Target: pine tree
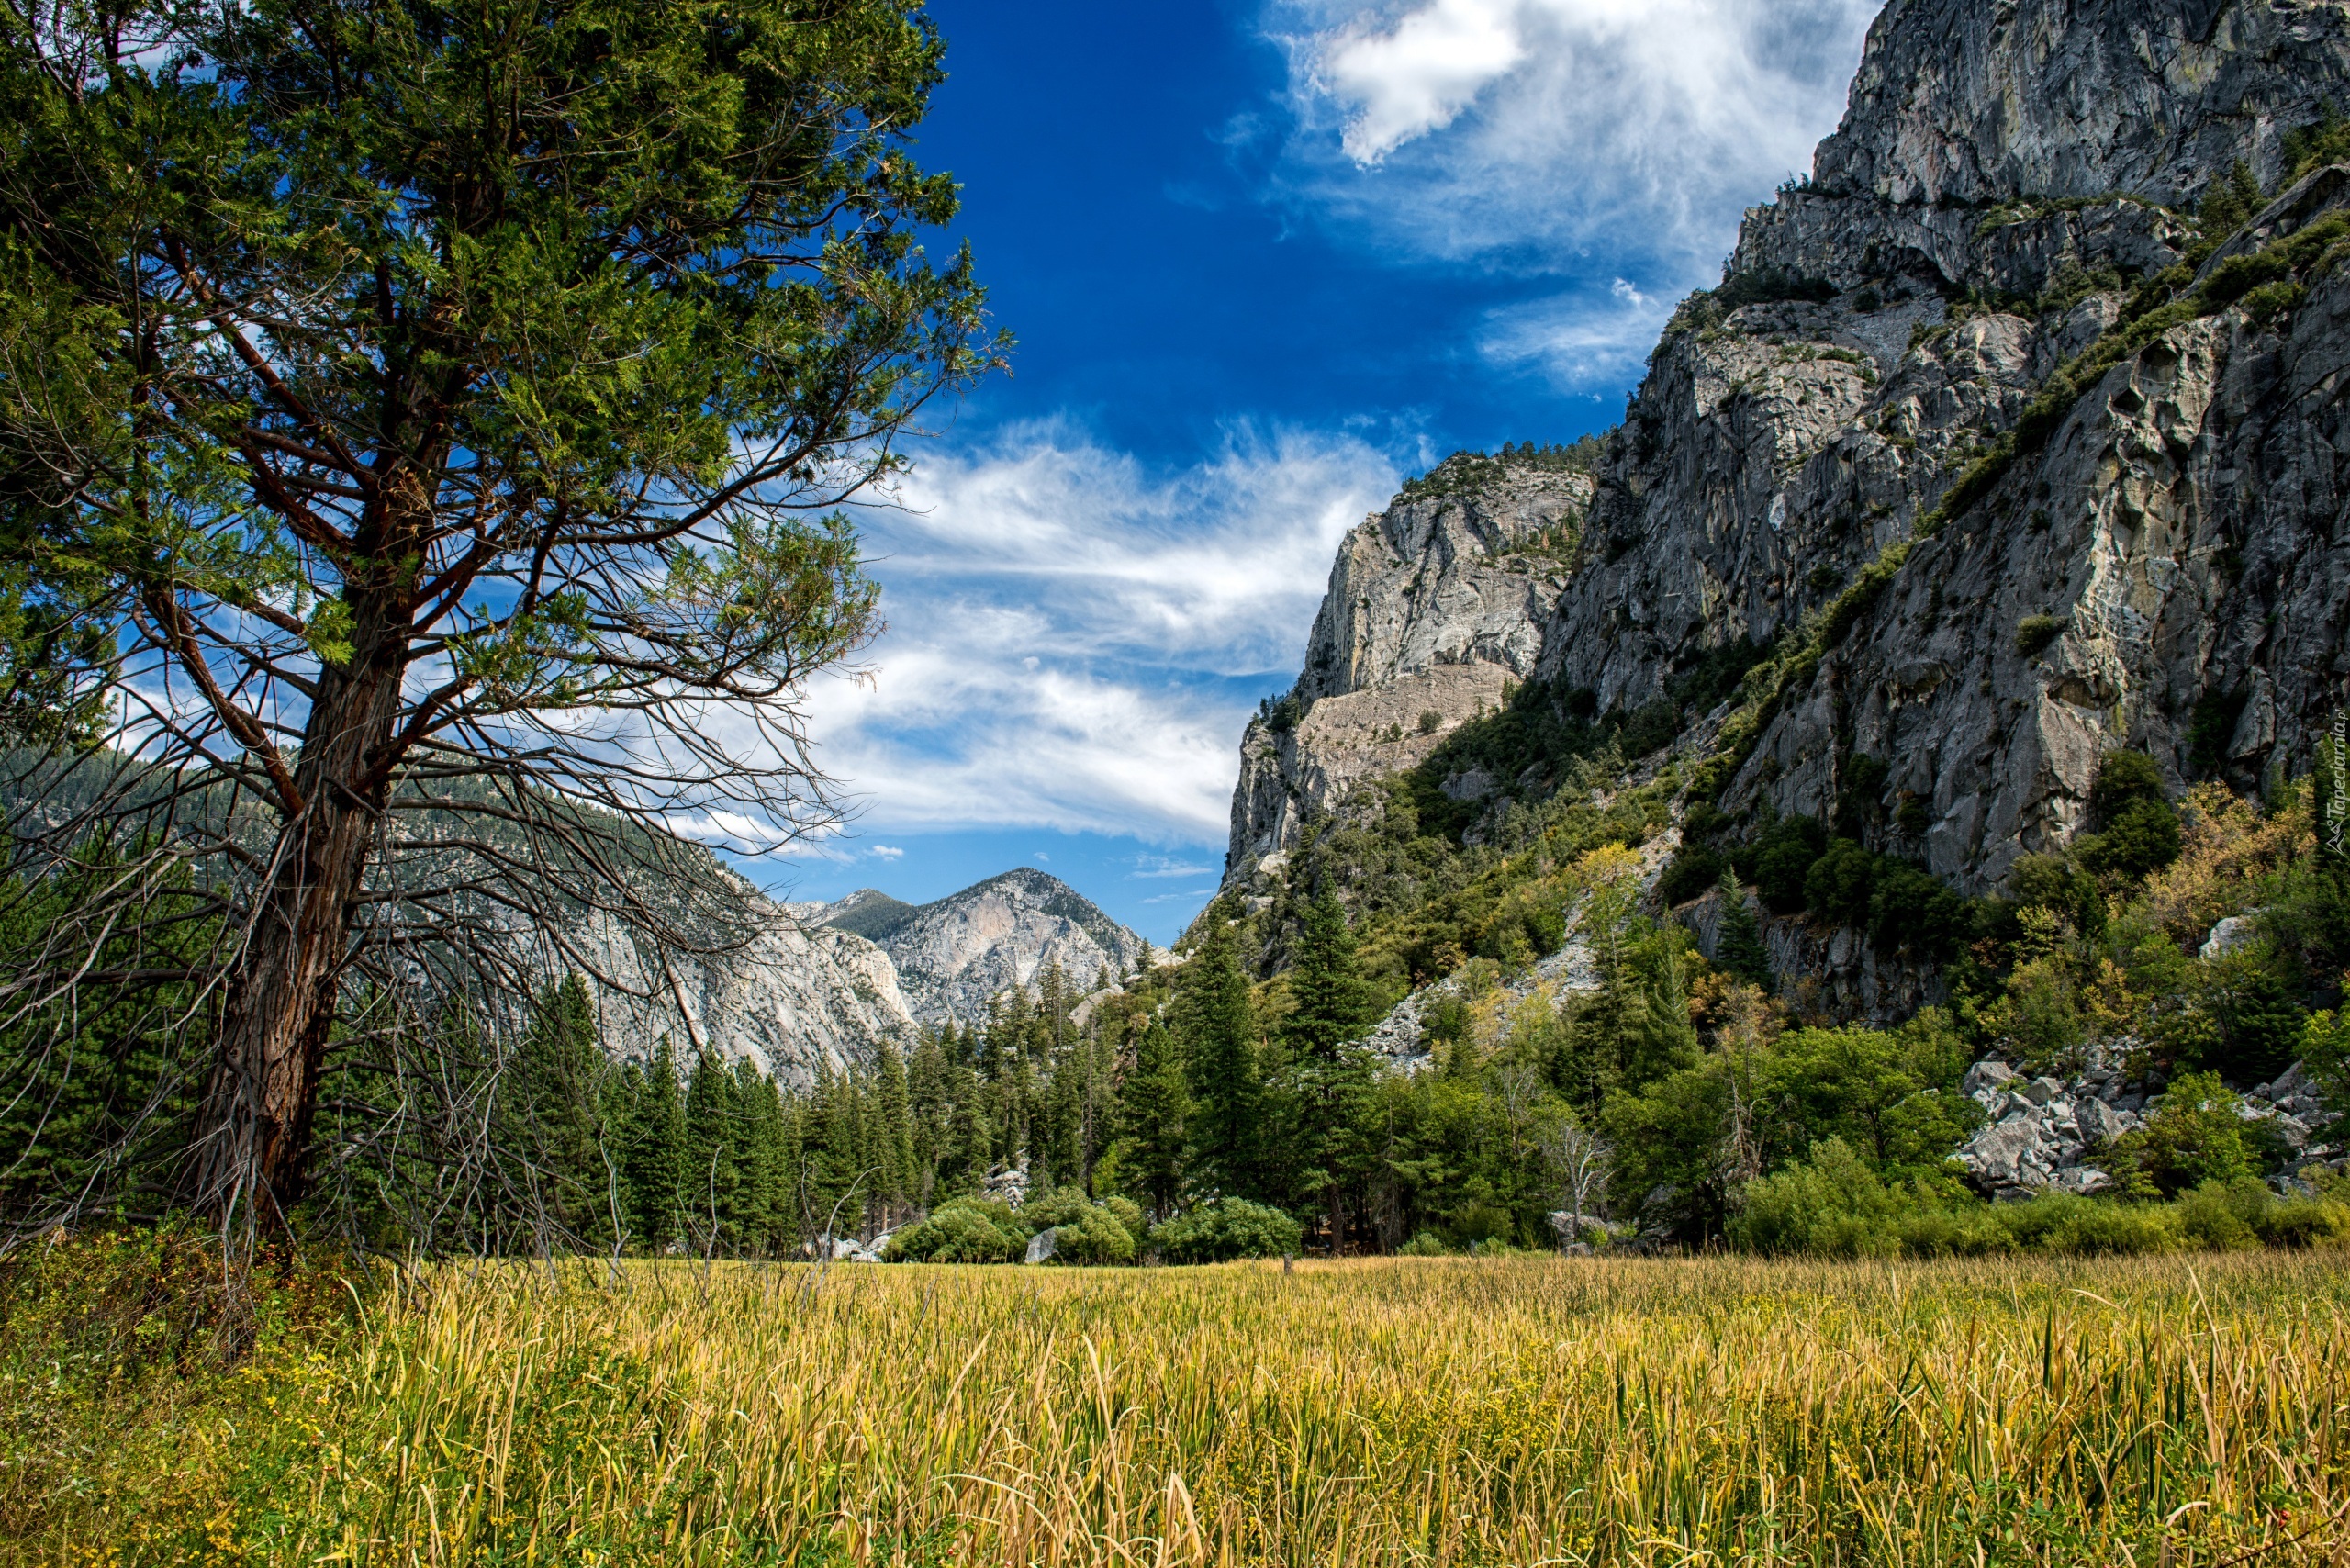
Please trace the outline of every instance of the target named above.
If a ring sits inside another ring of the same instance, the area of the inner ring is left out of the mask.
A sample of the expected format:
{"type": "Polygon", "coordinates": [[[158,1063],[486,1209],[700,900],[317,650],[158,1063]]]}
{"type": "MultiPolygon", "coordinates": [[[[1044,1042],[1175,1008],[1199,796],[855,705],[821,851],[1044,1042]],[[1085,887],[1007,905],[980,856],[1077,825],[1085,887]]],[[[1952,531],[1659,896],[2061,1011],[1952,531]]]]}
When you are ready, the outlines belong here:
{"type": "Polygon", "coordinates": [[[531,1203],[533,1245],[542,1252],[576,1240],[599,1246],[608,1243],[610,1224],[602,1149],[601,1081],[608,1067],[599,1043],[593,1004],[584,978],[576,971],[541,994],[498,1094],[494,1138],[512,1174],[512,1186],[531,1203]]]}
{"type": "Polygon", "coordinates": [[[1256,1023],[1248,980],[1240,966],[1235,939],[1220,902],[1203,918],[1209,928],[1191,961],[1178,973],[1172,1010],[1191,1071],[1194,1112],[1189,1120],[1193,1166],[1204,1186],[1222,1195],[1248,1196],[1254,1193],[1260,1162],[1259,1134],[1263,1092],[1259,1069],[1256,1023]]]}
{"type": "Polygon", "coordinates": [[[739,1249],[755,1257],[773,1252],[783,1230],[785,1182],[783,1118],[780,1095],[775,1081],[745,1059],[735,1064],[735,1099],[740,1118],[738,1207],[739,1249]]]}
{"type": "Polygon", "coordinates": [[[682,1238],[688,1139],[682,1092],[674,1047],[666,1033],[659,1040],[653,1058],[642,1070],[642,1084],[634,1098],[626,1168],[631,1202],[632,1226],[648,1251],[659,1253],[682,1238]]]}
{"type": "Polygon", "coordinates": [[[1094,1193],[1095,1166],[1108,1152],[1116,1136],[1116,1049],[1112,1033],[1104,1029],[1098,1014],[1091,1018],[1079,1047],[1084,1066],[1080,1133],[1081,1186],[1090,1194],[1094,1193]]]}
{"type": "Polygon", "coordinates": [[[876,1070],[880,1145],[876,1159],[880,1170],[877,1184],[888,1224],[912,1211],[918,1182],[911,1091],[905,1065],[893,1047],[886,1042],[881,1046],[876,1070]]]}
{"type": "Polygon", "coordinates": [[[1124,1138],[1120,1164],[1133,1188],[1144,1196],[1156,1215],[1164,1217],[1172,1213],[1184,1190],[1187,1163],[1187,1124],[1192,1111],[1186,1066],[1179,1039],[1154,1020],[1146,1025],[1136,1045],[1135,1060],[1119,1090],[1118,1127],[1124,1138]]]}
{"type": "Polygon", "coordinates": [[[1297,1125],[1289,1142],[1299,1187],[1318,1196],[1329,1218],[1331,1250],[1340,1250],[1344,1238],[1344,1193],[1370,1169],[1371,1158],[1368,1126],[1376,1070],[1369,1053],[1357,1045],[1379,1017],[1377,1000],[1357,969],[1354,937],[1336,896],[1326,888],[1308,905],[1288,983],[1294,1008],[1281,1025],[1281,1037],[1287,1061],[1289,1095],[1297,1125]]]}
{"type": "Polygon", "coordinates": [[[1721,914],[1713,961],[1718,967],[1768,991],[1774,983],[1758,923],[1734,872],[1724,871],[1719,886],[1721,914]]]}

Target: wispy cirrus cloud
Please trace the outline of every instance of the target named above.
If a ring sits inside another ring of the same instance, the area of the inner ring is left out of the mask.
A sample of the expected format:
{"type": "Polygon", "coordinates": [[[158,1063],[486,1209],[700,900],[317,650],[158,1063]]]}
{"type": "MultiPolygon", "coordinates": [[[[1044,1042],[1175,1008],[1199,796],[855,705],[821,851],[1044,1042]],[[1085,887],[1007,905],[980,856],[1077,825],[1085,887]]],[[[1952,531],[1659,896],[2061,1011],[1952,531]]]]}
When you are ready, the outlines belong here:
{"type": "MultiPolygon", "coordinates": [[[[865,801],[868,827],[890,832],[1022,824],[1136,835],[1160,842],[1219,846],[1225,834],[1239,734],[1256,697],[1294,672],[1340,536],[1392,494],[1399,476],[1383,453],[1348,436],[1236,431],[1206,459],[1169,472],[1151,469],[1064,421],[1013,427],[979,449],[928,457],[901,487],[896,507],[869,507],[858,517],[889,623],[861,679],[822,682],[811,694],[811,724],[824,768],[865,801]]],[[[1171,859],[1139,875],[1214,874],[1171,859]]]]}
{"type": "MultiPolygon", "coordinates": [[[[1267,23],[1287,50],[1297,132],[1290,150],[1294,194],[1378,225],[1435,256],[1507,256],[1539,270],[1564,252],[1618,251],[1684,269],[1718,257],[1739,213],[1790,172],[1808,166],[1813,145],[1836,124],[1866,29],[1882,0],[1419,0],[1400,6],[1364,0],[1275,0],[1267,23]]],[[[1660,280],[1646,267],[1628,274],[1644,285],[1660,280]]]]}
{"type": "Polygon", "coordinates": [[[1617,387],[1631,376],[1672,299],[1713,281],[1741,215],[1791,173],[1808,168],[1815,143],[1836,126],[1876,0],[1270,0],[1263,24],[1288,56],[1291,128],[1270,179],[1272,198],[1404,256],[1566,282],[1567,287],[1492,321],[1479,346],[1496,365],[1535,367],[1564,390],[1617,387]]]}

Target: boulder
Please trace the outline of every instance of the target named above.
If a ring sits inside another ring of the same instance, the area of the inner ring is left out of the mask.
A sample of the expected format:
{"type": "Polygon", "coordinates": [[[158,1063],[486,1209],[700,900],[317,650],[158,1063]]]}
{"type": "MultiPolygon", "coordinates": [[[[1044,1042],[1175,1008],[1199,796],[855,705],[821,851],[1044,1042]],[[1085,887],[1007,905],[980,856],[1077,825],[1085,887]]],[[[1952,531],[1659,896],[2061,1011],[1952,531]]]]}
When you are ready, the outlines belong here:
{"type": "Polygon", "coordinates": [[[1043,1264],[1053,1257],[1057,1249],[1058,1229],[1049,1227],[1037,1233],[1029,1242],[1024,1260],[1028,1265],[1043,1264]]]}
{"type": "Polygon", "coordinates": [[[2025,1186],[2042,1146],[2037,1127],[2025,1117],[2014,1117],[1977,1132],[1960,1150],[1957,1159],[1977,1184],[1994,1188],[2025,1186]]]}
{"type": "Polygon", "coordinates": [[[2005,1063],[1996,1058],[1986,1058],[1973,1064],[1962,1081],[1961,1091],[1987,1108],[1999,1094],[2019,1075],[2005,1063]]]}
{"type": "Polygon", "coordinates": [[[1608,1233],[1606,1225],[1594,1215],[1586,1213],[1582,1215],[1578,1233],[1575,1217],[1567,1211],[1553,1211],[1547,1215],[1550,1226],[1562,1247],[1570,1247],[1590,1241],[1605,1242],[1608,1233]]]}
{"type": "Polygon", "coordinates": [[[2258,938],[2256,918],[2249,915],[2232,915],[2221,919],[2211,928],[2199,951],[2199,956],[2208,960],[2244,948],[2258,938]]]}
{"type": "Polygon", "coordinates": [[[2034,1078],[2017,1087],[2016,1091],[2036,1106],[2045,1106],[2063,1094],[2065,1087],[2061,1081],[2044,1075],[2034,1078]]]}
{"type": "Polygon", "coordinates": [[[2112,1189],[2116,1183],[2106,1172],[2092,1167],[2076,1166],[2056,1172],[2049,1184],[2056,1190],[2086,1196],[2112,1189]]]}
{"type": "Polygon", "coordinates": [[[2096,1099],[2086,1099],[2076,1103],[2075,1112],[2076,1126],[2083,1138],[2090,1147],[2121,1137],[2131,1126],[2121,1114],[2103,1102],[2096,1099]]]}

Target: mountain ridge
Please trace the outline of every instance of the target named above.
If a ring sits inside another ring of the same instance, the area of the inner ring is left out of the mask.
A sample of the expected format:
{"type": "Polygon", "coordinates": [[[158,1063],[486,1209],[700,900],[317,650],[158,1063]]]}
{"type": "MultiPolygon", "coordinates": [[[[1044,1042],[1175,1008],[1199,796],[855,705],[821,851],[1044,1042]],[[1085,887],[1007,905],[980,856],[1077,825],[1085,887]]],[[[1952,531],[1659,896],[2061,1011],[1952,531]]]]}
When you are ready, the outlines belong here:
{"type": "Polygon", "coordinates": [[[2309,0],[2250,6],[2201,0],[1893,0],[1874,23],[1844,118],[1806,176],[1746,215],[1721,285],[1681,303],[1618,426],[1598,441],[1575,505],[1561,493],[1546,577],[1501,637],[1481,640],[1471,599],[1425,591],[1429,577],[1504,562],[1482,514],[1506,513],[1541,478],[1481,454],[1456,454],[1342,543],[1298,685],[1244,734],[1225,882],[1271,908],[1288,856],[1331,823],[1393,814],[1388,785],[1437,768],[1420,800],[1473,845],[1561,786],[1558,763],[1469,740],[1503,711],[1635,761],[1679,756],[1695,854],[1729,855],[1772,822],[1807,817],[1971,894],[2002,888],[2026,856],[2063,849],[2084,826],[2093,771],[2110,750],[2148,753],[2174,798],[2200,777],[2247,788],[2306,762],[2328,715],[2350,700],[2350,442],[2332,393],[2350,365],[2350,169],[2327,166],[2350,80],[2350,15],[2309,0]],[[1413,746],[1368,743],[1348,706],[1402,707],[1429,668],[1347,662],[1358,625],[1382,627],[1379,647],[1438,647],[1466,694],[1413,746]],[[1391,567],[1367,577],[1356,567],[1373,534],[1389,543],[1391,567]]]}
{"type": "Polygon", "coordinates": [[[793,906],[808,924],[852,932],[875,943],[890,958],[916,1017],[925,1024],[974,1023],[984,1019],[990,1003],[1012,987],[1035,988],[1054,964],[1059,964],[1076,995],[1091,990],[1101,973],[1125,974],[1139,962],[1146,944],[1057,877],[1033,868],[1016,867],[923,905],[909,904],[867,888],[827,904],[793,906]]]}

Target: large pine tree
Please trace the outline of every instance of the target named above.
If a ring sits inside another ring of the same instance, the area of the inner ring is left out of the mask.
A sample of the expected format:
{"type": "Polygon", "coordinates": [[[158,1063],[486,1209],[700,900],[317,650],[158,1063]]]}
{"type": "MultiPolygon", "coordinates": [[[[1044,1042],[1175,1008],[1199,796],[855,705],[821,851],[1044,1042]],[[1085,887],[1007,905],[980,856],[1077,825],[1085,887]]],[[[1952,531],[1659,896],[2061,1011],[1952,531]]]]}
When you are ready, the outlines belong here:
{"type": "Polygon", "coordinates": [[[1287,1145],[1292,1163],[1290,1176],[1301,1197],[1314,1195],[1327,1214],[1332,1251],[1341,1250],[1345,1238],[1345,1193],[1368,1172],[1372,1155],[1369,1131],[1377,1070],[1370,1053],[1358,1044],[1381,1015],[1376,997],[1359,971],[1354,936],[1336,896],[1326,887],[1306,908],[1288,985],[1292,1005],[1280,1030],[1286,1062],[1286,1099],[1295,1124],[1287,1145]]]}
{"type": "Polygon", "coordinates": [[[509,1184],[527,1206],[535,1246],[543,1251],[576,1243],[608,1246],[611,1221],[606,1165],[603,1081],[610,1069],[599,1037],[592,999],[584,978],[575,971],[541,994],[498,1095],[493,1140],[509,1172],[509,1184]]]}
{"type": "MultiPolygon", "coordinates": [[[[902,0],[420,7],[376,0],[191,6],[129,0],[12,12],[0,29],[0,231],[5,231],[0,514],[0,692],[33,683],[84,718],[117,715],[122,791],[52,823],[51,859],[126,814],[169,827],[158,863],[206,855],[220,936],[194,966],[219,999],[182,1192],[221,1222],[274,1224],[305,1196],[316,1107],[355,970],[382,989],[410,985],[422,946],[500,984],[511,911],[554,929],[584,904],[657,948],[701,939],[726,884],[644,827],[677,819],[755,822],[744,847],[773,846],[831,814],[797,738],[809,676],[856,649],[878,623],[840,499],[903,464],[898,437],[928,398],[987,366],[980,295],[964,262],[934,266],[918,238],[956,216],[957,187],[909,155],[944,55],[934,26],[902,0]],[[432,807],[431,833],[385,831],[432,807]]],[[[85,999],[143,983],[56,946],[8,955],[85,999]]],[[[114,923],[160,924],[128,879],[114,923]]]]}
{"type": "Polygon", "coordinates": [[[1183,1053],[1177,1036],[1155,1020],[1147,1023],[1136,1042],[1134,1061],[1119,1089],[1118,1124],[1123,1138],[1119,1165],[1130,1188],[1143,1196],[1156,1215],[1163,1217],[1172,1213],[1183,1194],[1188,1161],[1188,1123],[1192,1109],[1183,1053]]]}
{"type": "Polygon", "coordinates": [[[1260,1138],[1264,1088],[1259,1071],[1258,1027],[1248,983],[1225,908],[1219,902],[1203,918],[1207,930],[1189,963],[1179,971],[1171,1009],[1190,1068],[1194,1109],[1189,1122],[1193,1167],[1203,1185],[1217,1195],[1253,1196],[1259,1192],[1264,1153],[1260,1138]]]}
{"type": "Polygon", "coordinates": [[[632,1103],[626,1169],[632,1228],[644,1250],[658,1253],[682,1238],[688,1139],[677,1063],[669,1036],[663,1035],[651,1059],[641,1066],[632,1103]]]}

